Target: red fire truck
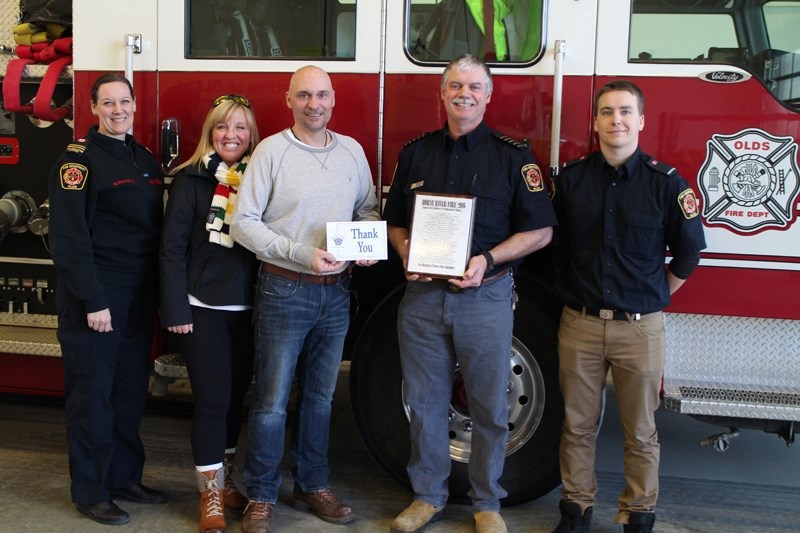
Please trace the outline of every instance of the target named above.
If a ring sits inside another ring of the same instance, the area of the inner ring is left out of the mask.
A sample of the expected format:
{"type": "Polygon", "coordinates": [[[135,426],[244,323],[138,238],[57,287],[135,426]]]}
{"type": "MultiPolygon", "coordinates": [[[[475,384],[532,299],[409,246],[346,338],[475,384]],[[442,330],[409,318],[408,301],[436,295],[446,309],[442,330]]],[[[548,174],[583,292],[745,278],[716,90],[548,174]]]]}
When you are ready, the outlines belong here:
{"type": "MultiPolygon", "coordinates": [[[[45,240],[47,226],[46,181],[50,166],[72,138],[83,136],[93,120],[89,106],[91,83],[100,72],[125,71],[133,79],[138,106],[134,134],[168,165],[187,157],[194,148],[207,106],[219,94],[238,93],[251,99],[262,135],[272,134],[291,122],[283,98],[292,71],[311,62],[330,72],[338,97],[331,128],[356,138],[365,149],[380,195],[387,192],[398,152],[406,141],[443,125],[444,113],[438,96],[441,71],[449,58],[467,52],[490,58],[495,88],[486,119],[493,128],[526,142],[544,167],[556,175],[559,164],[596,148],[592,127],[592,94],[610,79],[627,78],[643,87],[647,100],[641,146],[676,167],[697,191],[708,244],[696,272],[667,308],[668,343],[664,406],[733,429],[709,440],[720,450],[738,427],[775,432],[791,445],[800,416],[800,247],[798,145],[800,122],[800,0],[212,0],[158,1],[83,0],[72,3],[73,65],[54,88],[54,106],[73,99],[74,117],[51,122],[21,111],[0,114],[0,230],[0,389],[7,392],[60,395],[62,388],[54,314],[55,276],[45,240]]],[[[519,293],[509,387],[509,432],[506,468],[501,482],[510,494],[506,503],[524,502],[551,491],[559,482],[557,453],[562,409],[557,383],[556,330],[560,307],[552,294],[546,250],[527,259],[517,276],[519,293]]],[[[345,357],[350,360],[352,405],[359,432],[375,460],[396,480],[407,484],[408,430],[399,365],[395,320],[404,277],[395,258],[359,273],[354,282],[358,296],[345,357]]],[[[458,368],[454,368],[450,421],[453,499],[465,499],[471,423],[458,368]]],[[[36,95],[46,66],[31,65],[19,85],[22,103],[36,95]]],[[[19,1],[0,0],[0,19],[15,24],[19,1]]],[[[0,54],[2,74],[15,55],[0,54]]]]}

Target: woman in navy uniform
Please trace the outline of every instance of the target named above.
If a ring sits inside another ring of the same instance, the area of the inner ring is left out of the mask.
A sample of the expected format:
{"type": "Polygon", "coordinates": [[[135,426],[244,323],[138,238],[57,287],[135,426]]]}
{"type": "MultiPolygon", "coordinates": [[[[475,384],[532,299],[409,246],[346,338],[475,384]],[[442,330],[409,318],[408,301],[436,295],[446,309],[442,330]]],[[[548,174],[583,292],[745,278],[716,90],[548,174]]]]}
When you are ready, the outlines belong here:
{"type": "Polygon", "coordinates": [[[161,503],[166,496],[141,484],[145,454],[139,431],[148,385],[151,349],[157,303],[158,273],[158,252],[163,206],[163,176],[158,161],[127,132],[132,126],[136,106],[131,84],[119,74],[104,74],[93,83],[90,108],[98,120],[85,137],[69,145],[54,167],[49,182],[50,214],[50,244],[57,275],[58,334],[65,371],[65,393],[71,496],[78,510],[101,524],[124,524],[130,516],[110,499],[124,499],[140,503],[161,503]]]}
{"type": "Polygon", "coordinates": [[[166,211],[161,250],[161,323],[171,332],[179,334],[194,397],[194,410],[191,437],[192,450],[200,499],[200,532],[208,533],[225,531],[224,506],[241,515],[248,500],[235,486],[231,474],[242,423],[244,397],[252,378],[254,343],[252,320],[254,289],[260,263],[253,253],[232,240],[228,231],[229,221],[242,175],[259,138],[255,120],[249,100],[239,95],[223,95],[216,99],[203,124],[198,145],[193,155],[175,170],[166,211]]]}

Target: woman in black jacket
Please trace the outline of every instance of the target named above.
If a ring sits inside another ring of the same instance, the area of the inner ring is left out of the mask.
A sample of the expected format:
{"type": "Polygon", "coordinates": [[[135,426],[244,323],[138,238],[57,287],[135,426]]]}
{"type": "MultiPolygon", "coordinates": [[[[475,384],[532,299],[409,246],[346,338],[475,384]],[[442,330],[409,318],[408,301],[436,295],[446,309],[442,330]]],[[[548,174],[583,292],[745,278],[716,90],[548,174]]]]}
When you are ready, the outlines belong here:
{"type": "Polygon", "coordinates": [[[259,140],[255,121],[249,100],[239,95],[223,95],[216,99],[204,122],[198,146],[191,158],[175,169],[165,216],[161,245],[161,321],[168,331],[179,334],[194,398],[194,410],[191,438],[193,456],[200,495],[200,532],[225,531],[224,506],[238,513],[243,512],[248,500],[234,485],[231,474],[242,421],[242,405],[252,375],[253,337],[251,318],[255,283],[259,265],[255,255],[232,240],[229,233],[229,218],[235,204],[237,189],[249,157],[259,140]]]}

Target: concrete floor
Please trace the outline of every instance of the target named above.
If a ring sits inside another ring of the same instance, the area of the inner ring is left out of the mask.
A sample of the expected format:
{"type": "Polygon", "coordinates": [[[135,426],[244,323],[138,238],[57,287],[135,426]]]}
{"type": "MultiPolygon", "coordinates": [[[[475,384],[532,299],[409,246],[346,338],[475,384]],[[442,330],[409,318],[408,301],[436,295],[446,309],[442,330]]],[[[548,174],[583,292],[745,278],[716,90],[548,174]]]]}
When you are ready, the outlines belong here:
{"type": "MultiPolygon", "coordinates": [[[[0,532],[102,532],[117,531],[196,532],[197,501],[188,436],[190,422],[185,405],[176,415],[147,414],[141,430],[148,456],[143,483],[167,492],[170,501],[161,505],[143,505],[123,502],[119,504],[131,514],[132,522],[123,526],[105,526],[94,523],[78,513],[70,501],[67,466],[63,407],[57,402],[24,402],[11,398],[0,398],[0,464],[3,468],[0,483],[0,532]]],[[[661,490],[655,532],[787,532],[800,530],[800,459],[798,449],[788,449],[776,437],[746,430],[723,455],[697,446],[697,442],[722,429],[662,410],[657,414],[662,444],[661,490]]],[[[330,457],[332,470],[331,484],[338,496],[353,506],[359,520],[347,526],[334,526],[288,506],[292,484],[286,464],[282,491],[273,524],[275,532],[325,532],[348,533],[388,532],[393,517],[408,504],[412,495],[389,479],[372,461],[357,435],[347,396],[349,373],[345,363],[334,403],[330,457]]],[[[599,500],[594,513],[593,531],[600,533],[622,530],[613,524],[614,501],[622,485],[621,439],[614,395],[610,391],[605,422],[598,443],[599,500]]],[[[550,532],[558,520],[558,490],[535,501],[502,510],[510,532],[550,532]]],[[[465,533],[474,531],[470,506],[452,505],[446,509],[446,519],[430,526],[425,533],[465,533]]],[[[229,532],[239,531],[240,519],[229,515],[229,532]]],[[[246,424],[242,440],[246,443],[246,424]]]]}

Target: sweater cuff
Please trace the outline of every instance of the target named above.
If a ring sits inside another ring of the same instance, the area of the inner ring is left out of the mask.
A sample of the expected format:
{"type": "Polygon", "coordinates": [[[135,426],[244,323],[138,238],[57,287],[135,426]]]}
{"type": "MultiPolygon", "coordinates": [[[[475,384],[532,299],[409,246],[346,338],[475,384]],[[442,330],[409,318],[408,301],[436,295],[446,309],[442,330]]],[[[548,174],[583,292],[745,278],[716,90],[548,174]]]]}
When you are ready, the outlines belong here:
{"type": "Polygon", "coordinates": [[[311,270],[312,261],[315,255],[317,249],[314,247],[304,245],[300,245],[296,251],[295,256],[292,260],[297,263],[311,270]]]}

